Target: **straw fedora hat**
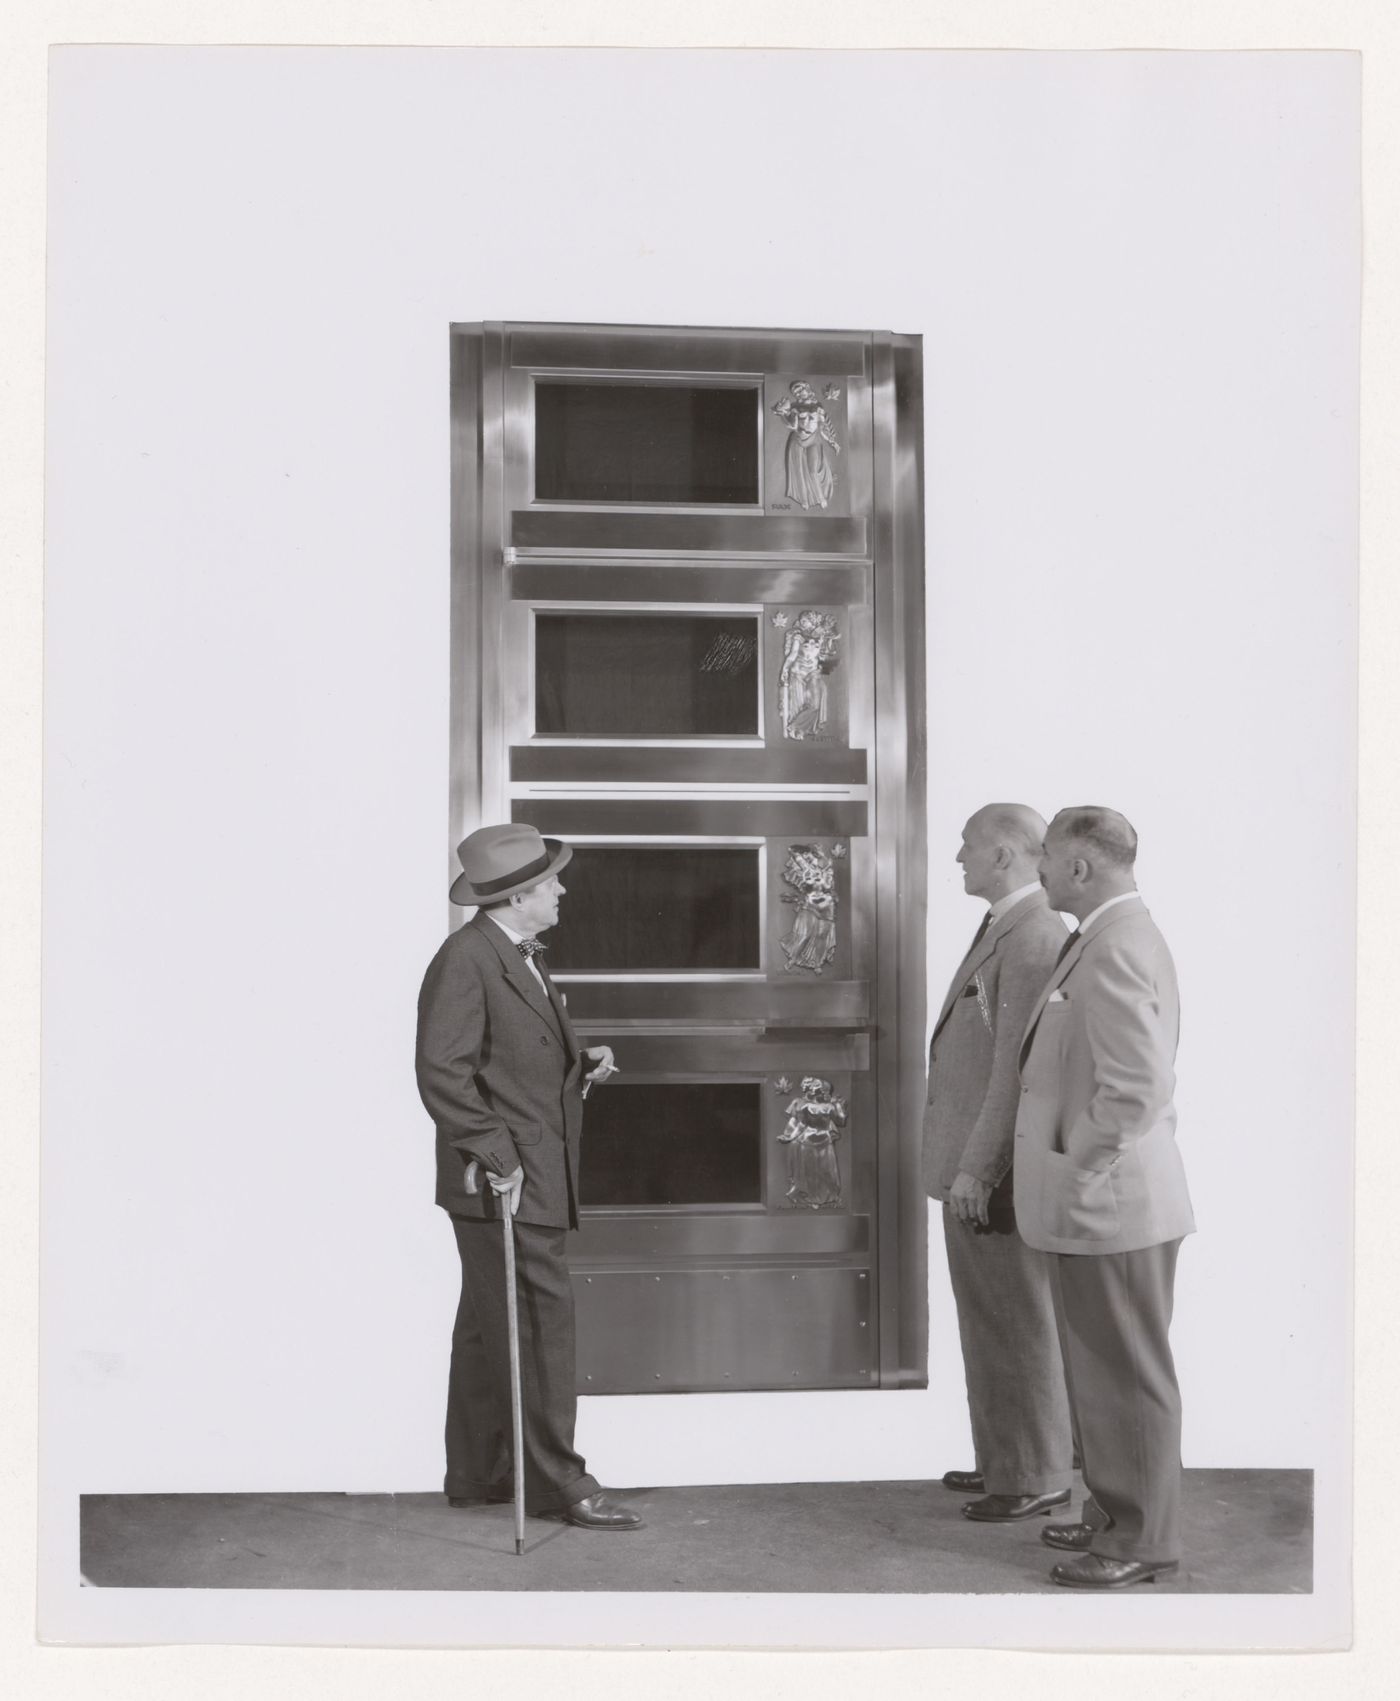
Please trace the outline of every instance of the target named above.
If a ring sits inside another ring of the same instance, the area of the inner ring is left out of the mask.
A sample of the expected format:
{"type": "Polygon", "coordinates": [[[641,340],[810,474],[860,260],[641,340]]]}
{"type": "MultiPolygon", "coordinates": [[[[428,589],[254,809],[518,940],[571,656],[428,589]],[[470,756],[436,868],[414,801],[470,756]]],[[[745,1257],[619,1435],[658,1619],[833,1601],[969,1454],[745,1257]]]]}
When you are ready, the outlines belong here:
{"type": "Polygon", "coordinates": [[[542,838],[536,827],[514,823],[480,828],[468,836],[457,849],[463,870],[450,889],[450,901],[461,906],[498,903],[558,872],[572,857],[572,848],[558,840],[542,838]]]}

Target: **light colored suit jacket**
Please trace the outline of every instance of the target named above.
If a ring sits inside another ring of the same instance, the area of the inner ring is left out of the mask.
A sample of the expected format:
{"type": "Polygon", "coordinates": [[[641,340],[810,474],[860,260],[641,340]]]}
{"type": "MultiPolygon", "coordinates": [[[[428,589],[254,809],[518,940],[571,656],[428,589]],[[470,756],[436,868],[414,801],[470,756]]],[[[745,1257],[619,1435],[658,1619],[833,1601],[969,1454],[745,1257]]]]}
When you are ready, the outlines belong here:
{"type": "Polygon", "coordinates": [[[518,1221],[552,1227],[576,1227],[582,1105],[580,1048],[558,989],[541,990],[512,941],[482,913],[447,938],[427,970],[419,1001],[416,1066],[420,1095],[437,1128],[437,1203],[457,1217],[496,1217],[501,1209],[488,1186],[473,1196],[464,1189],[465,1166],[472,1159],[502,1175],[521,1165],[524,1171],[518,1221]]]}
{"type": "Polygon", "coordinates": [[[1067,935],[1063,923],[1040,892],[1029,894],[1000,917],[969,952],[955,974],[932,1033],[924,1130],[924,1176],[928,1193],[943,1199],[960,1169],[999,1189],[993,1203],[1011,1208],[1010,1186],[1004,1181],[1011,1171],[1018,1092],[1017,1054],[1029,1015],[1067,935]]]}
{"type": "Polygon", "coordinates": [[[1139,898],[1133,897],[1101,914],[1065,956],[1035,1004],[1021,1048],[1021,1092],[1015,1132],[1014,1196],[1018,1230],[1030,1247],[1062,1253],[1106,1254],[1139,1249],[1182,1238],[1195,1227],[1175,1130],[1174,1071],[1179,1025],[1179,1001],[1175,969],[1165,941],[1139,898]]]}

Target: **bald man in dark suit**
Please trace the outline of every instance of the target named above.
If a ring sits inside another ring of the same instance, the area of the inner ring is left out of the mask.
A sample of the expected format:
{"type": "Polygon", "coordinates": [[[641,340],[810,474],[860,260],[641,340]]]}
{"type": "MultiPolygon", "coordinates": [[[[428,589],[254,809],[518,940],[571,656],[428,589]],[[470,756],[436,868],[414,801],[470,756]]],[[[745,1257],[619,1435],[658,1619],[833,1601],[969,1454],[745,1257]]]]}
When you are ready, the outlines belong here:
{"type": "Polygon", "coordinates": [[[559,1517],[583,1529],[613,1531],[639,1528],[640,1518],[602,1493],[574,1446],[576,1405],[573,1289],[565,1255],[566,1232],[578,1226],[578,1175],[583,1083],[605,1079],[615,1068],[610,1047],[580,1048],[561,996],[544,967],[539,934],[556,924],[564,888],[558,877],[572,850],[525,825],[511,824],[477,830],[458,849],[464,871],[451,890],[453,903],[481,906],[470,922],[447,938],[428,969],[420,995],[416,1066],[420,1094],[437,1127],[437,1201],[452,1217],[462,1269],[462,1288],[453,1339],[446,1432],[446,1492],[453,1507],[512,1499],[511,1407],[507,1305],[501,1242],[504,1212],[514,1214],[523,1396],[526,1510],[532,1516],[559,1517]]]}
{"type": "Polygon", "coordinates": [[[1012,1163],[1019,1088],[1017,1054],[1027,1018],[1066,938],[1064,923],[1049,907],[1037,874],[1045,825],[1037,812],[1019,804],[993,804],[980,809],[967,822],[958,854],[967,893],[988,903],[986,915],[950,984],[932,1037],[925,1130],[925,1177],[929,1194],[943,1202],[944,1238],[958,1319],[976,1464],[975,1472],[949,1471],[944,1486],[982,1496],[963,1505],[963,1515],[974,1522],[1007,1522],[1037,1517],[1069,1501],[1073,1447],[1068,1402],[1055,1320],[1048,1260],[1017,1235],[1012,1194],[1012,1163]]]}

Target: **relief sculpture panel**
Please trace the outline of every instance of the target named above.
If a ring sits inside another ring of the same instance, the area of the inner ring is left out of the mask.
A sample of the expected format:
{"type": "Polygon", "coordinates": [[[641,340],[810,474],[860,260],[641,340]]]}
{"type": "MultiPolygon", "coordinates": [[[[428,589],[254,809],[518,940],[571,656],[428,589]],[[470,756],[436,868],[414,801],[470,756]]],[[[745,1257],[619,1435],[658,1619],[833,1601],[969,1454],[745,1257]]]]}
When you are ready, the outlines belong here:
{"type": "MultiPolygon", "coordinates": [[[[799,1089],[786,1106],[784,1127],[776,1139],[787,1148],[787,1185],[784,1198],[789,1205],[813,1209],[840,1208],[844,1203],[841,1166],[836,1148],[847,1123],[847,1101],[834,1093],[832,1082],[815,1076],[802,1078],[799,1089]]],[[[774,1086],[779,1093],[791,1092],[791,1081],[781,1076],[774,1086]]]]}
{"type": "Polygon", "coordinates": [[[819,975],[826,971],[837,955],[837,912],[839,902],[836,879],[836,863],[846,857],[846,845],[838,843],[827,849],[817,843],[795,843],[789,847],[781,878],[788,889],[781,894],[782,902],[795,910],[791,924],[779,942],[788,972],[808,971],[819,975]]]}
{"type": "Polygon", "coordinates": [[[765,436],[765,507],[768,512],[804,514],[814,517],[850,515],[849,472],[843,460],[847,453],[846,381],[838,377],[787,374],[766,379],[768,426],[765,436]]]}
{"type": "Polygon", "coordinates": [[[778,706],[784,739],[831,741],[841,734],[844,718],[832,677],[839,665],[839,651],[842,635],[836,616],[823,610],[808,608],[796,613],[782,609],[772,615],[772,624],[782,635],[782,656],[778,671],[778,706]]]}

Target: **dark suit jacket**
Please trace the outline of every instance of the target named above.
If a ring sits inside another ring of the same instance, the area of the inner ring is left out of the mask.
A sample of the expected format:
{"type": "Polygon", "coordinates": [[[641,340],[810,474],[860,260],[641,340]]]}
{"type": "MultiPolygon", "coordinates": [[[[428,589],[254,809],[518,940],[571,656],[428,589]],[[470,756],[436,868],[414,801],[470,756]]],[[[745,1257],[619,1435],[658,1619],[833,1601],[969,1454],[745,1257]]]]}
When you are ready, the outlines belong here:
{"type": "Polygon", "coordinates": [[[1009,1214],[1013,1204],[1010,1181],[1019,1090],[1017,1053],[1029,1013],[1050,974],[1067,934],[1061,918],[1048,907],[1043,891],[1029,894],[999,918],[963,960],[954,976],[932,1033],[925,1132],[925,1182],[931,1196],[943,1199],[960,1169],[995,1188],[992,1204],[1009,1214]]]}
{"type": "Polygon", "coordinates": [[[419,998],[416,1067],[420,1095],[437,1128],[437,1202],[456,1217],[498,1217],[497,1201],[484,1182],[478,1195],[465,1192],[465,1165],[474,1157],[487,1169],[503,1175],[522,1165],[524,1178],[517,1220],[548,1227],[576,1227],[583,1068],[578,1042],[557,989],[542,993],[511,939],[480,913],[443,943],[428,969],[419,998]]]}

